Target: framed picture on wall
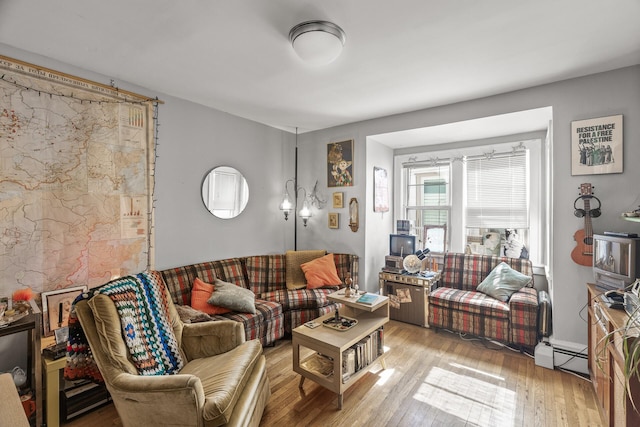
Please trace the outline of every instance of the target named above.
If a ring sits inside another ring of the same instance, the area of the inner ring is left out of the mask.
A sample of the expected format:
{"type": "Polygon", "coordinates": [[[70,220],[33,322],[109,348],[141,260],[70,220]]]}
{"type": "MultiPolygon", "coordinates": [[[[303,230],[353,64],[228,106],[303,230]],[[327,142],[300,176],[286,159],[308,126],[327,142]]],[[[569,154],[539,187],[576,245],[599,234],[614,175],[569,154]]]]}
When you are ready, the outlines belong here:
{"type": "Polygon", "coordinates": [[[333,195],[333,208],[343,208],[344,206],[344,193],[342,192],[334,192],[333,195]]]}
{"type": "Polygon", "coordinates": [[[328,216],[328,227],[332,229],[338,229],[339,227],[339,213],[329,213],[328,216]]]}
{"type": "Polygon", "coordinates": [[[387,170],[383,168],[379,167],[374,167],[374,212],[389,212],[389,198],[388,179],[387,170]]]}
{"type": "Polygon", "coordinates": [[[58,329],[68,327],[69,316],[72,304],[76,297],[87,290],[86,286],[81,287],[73,287],[47,292],[42,292],[42,309],[44,336],[51,336],[58,329]]]}
{"type": "Polygon", "coordinates": [[[585,175],[619,173],[623,173],[623,115],[604,117],[571,122],[572,175],[585,175]]]}
{"type": "Polygon", "coordinates": [[[327,171],[328,187],[334,187],[353,186],[353,140],[348,140],[344,141],[328,143],[327,148],[327,171]]]}

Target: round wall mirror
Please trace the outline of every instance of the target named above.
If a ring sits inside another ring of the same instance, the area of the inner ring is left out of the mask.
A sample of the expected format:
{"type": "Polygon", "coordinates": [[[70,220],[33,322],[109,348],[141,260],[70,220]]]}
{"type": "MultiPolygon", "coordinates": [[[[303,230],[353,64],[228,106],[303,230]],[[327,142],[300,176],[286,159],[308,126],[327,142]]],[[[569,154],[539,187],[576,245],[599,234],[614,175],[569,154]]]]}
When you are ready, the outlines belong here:
{"type": "Polygon", "coordinates": [[[234,168],[226,166],[218,166],[209,171],[205,176],[202,186],[202,199],[207,209],[215,216],[219,218],[226,219],[234,218],[240,214],[246,207],[249,197],[249,190],[247,182],[243,175],[239,171],[234,168]]]}

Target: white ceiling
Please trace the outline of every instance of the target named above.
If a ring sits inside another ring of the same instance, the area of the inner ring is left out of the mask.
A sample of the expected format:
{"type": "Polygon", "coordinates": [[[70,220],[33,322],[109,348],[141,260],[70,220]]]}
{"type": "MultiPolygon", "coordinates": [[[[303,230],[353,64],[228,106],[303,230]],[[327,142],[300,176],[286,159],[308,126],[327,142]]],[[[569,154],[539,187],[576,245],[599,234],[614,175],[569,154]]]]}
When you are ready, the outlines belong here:
{"type": "Polygon", "coordinates": [[[640,0],[549,0],[527,1],[499,0],[315,0],[135,0],[0,0],[0,43],[49,57],[108,77],[147,88],[151,96],[162,93],[192,101],[278,128],[303,132],[482,97],[640,63],[640,0]],[[287,37],[291,26],[312,19],[329,20],[343,27],[347,37],[342,55],[331,65],[313,68],[302,63],[292,50],[287,37]]]}

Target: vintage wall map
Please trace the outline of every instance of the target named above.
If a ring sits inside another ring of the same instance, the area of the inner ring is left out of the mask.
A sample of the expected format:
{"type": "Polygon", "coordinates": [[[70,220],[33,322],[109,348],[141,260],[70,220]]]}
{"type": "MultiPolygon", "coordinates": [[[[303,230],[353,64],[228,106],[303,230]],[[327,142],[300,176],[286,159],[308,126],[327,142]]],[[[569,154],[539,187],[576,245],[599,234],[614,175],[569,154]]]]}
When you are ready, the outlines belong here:
{"type": "Polygon", "coordinates": [[[94,287],[123,274],[140,272],[151,266],[152,173],[154,160],[153,139],[153,101],[127,92],[0,56],[0,295],[8,295],[16,289],[28,287],[37,292],[83,285],[94,287]]]}

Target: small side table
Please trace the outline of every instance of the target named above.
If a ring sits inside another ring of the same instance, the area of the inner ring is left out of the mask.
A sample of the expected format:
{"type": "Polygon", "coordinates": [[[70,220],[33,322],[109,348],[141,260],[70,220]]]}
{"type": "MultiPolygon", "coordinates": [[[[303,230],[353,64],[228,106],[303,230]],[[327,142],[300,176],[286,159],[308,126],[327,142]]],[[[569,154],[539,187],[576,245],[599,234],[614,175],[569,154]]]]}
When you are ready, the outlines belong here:
{"type": "Polygon", "coordinates": [[[379,275],[380,286],[384,295],[392,296],[389,303],[389,313],[390,319],[418,325],[425,327],[429,327],[428,323],[429,311],[428,297],[431,291],[436,287],[441,275],[437,271],[434,276],[429,278],[421,276],[406,274],[394,273],[382,271],[379,275]],[[393,302],[396,297],[399,301],[399,305],[393,302]]]}
{"type": "MultiPolygon", "coordinates": [[[[59,400],[60,384],[60,372],[66,365],[66,357],[54,360],[42,357],[42,362],[45,375],[46,397],[46,427],[59,427],[60,423],[60,404],[59,400]]],[[[42,338],[42,348],[54,343],[54,337],[42,338]]]]}

